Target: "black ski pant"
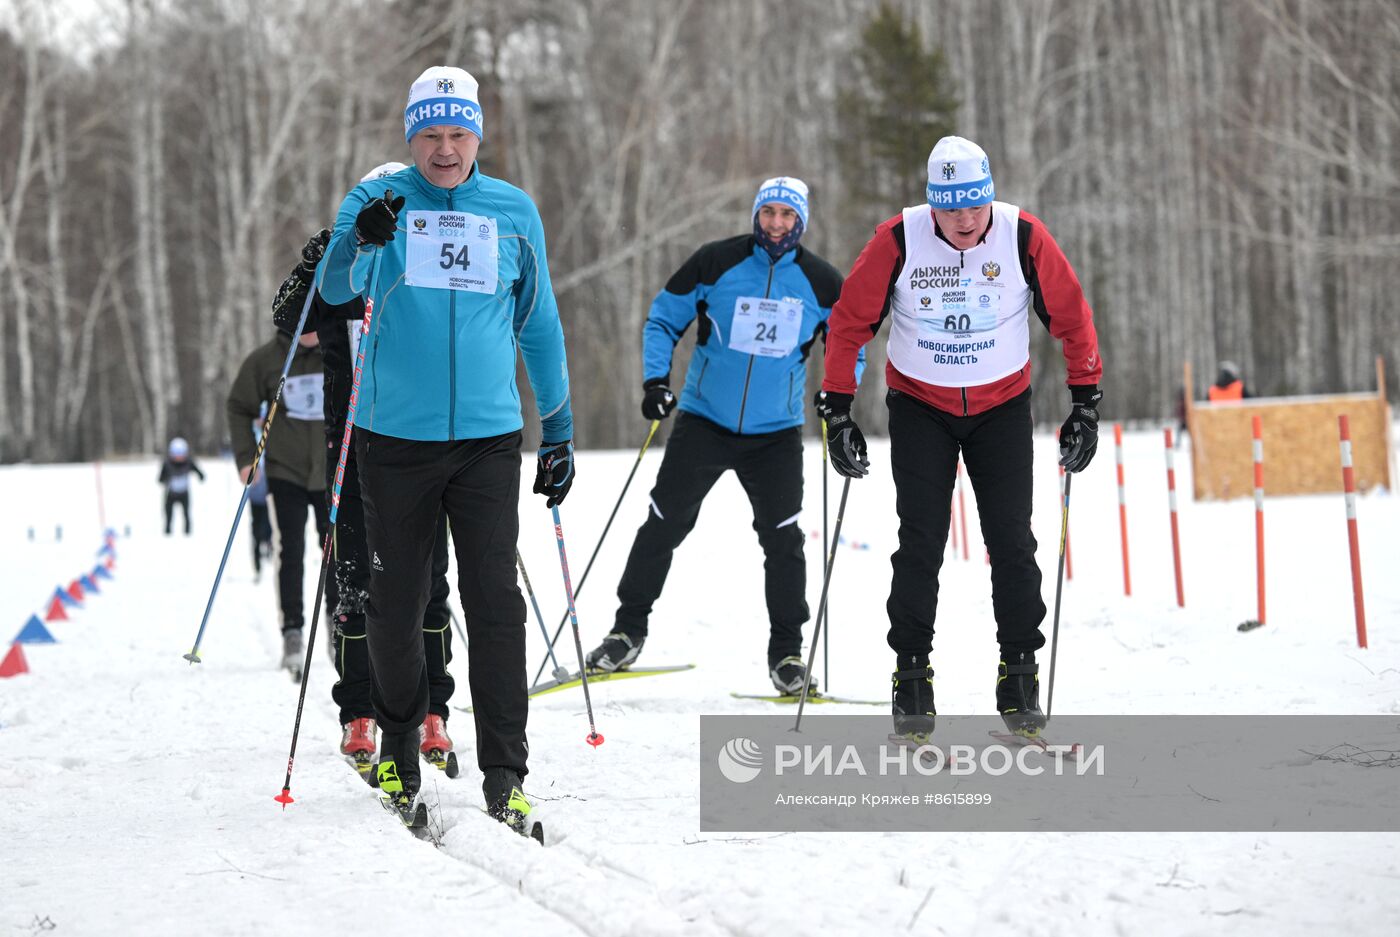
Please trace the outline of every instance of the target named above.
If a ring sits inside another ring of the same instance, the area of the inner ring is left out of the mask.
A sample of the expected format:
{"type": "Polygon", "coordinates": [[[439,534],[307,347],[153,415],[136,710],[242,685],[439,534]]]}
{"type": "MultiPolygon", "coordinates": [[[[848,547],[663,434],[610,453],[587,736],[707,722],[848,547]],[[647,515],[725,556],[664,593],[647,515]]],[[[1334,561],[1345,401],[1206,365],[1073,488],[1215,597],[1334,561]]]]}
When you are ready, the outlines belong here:
{"type": "Polygon", "coordinates": [[[165,528],[165,534],[170,535],[175,505],[180,507],[183,515],[184,525],[184,531],[187,535],[191,533],[190,504],[188,491],[178,492],[172,492],[167,489],[164,502],[165,528]]]}
{"type": "Polygon", "coordinates": [[[1047,612],[1040,593],[1041,573],[1035,558],[1036,542],[1031,529],[1032,491],[1032,425],[1029,390],[996,408],[964,418],[934,408],[893,389],[887,393],[891,458],[899,523],[899,547],[892,557],[892,584],[886,610],[890,621],[888,644],[898,654],[927,655],[931,650],[937,607],[939,573],[948,535],[958,456],[961,451],[975,495],[983,535],[991,561],[992,594],[998,641],[1003,651],[1035,651],[1045,644],[1039,627],[1047,612]]]}
{"type": "MultiPolygon", "coordinates": [[[[322,491],[306,489],[294,482],[269,476],[268,489],[280,540],[278,567],[278,585],[283,631],[302,628],[304,624],[303,603],[303,585],[305,544],[305,530],[309,509],[313,512],[319,546],[329,527],[327,504],[322,491]]],[[[337,596],[333,577],[327,576],[324,607],[330,609],[335,607],[337,596]]],[[[317,566],[313,574],[318,578],[321,570],[317,566]]]]}
{"type": "Polygon", "coordinates": [[[526,775],[528,699],[527,695],[525,605],[515,574],[522,433],[459,441],[413,441],[356,429],[354,433],[370,563],[370,584],[367,605],[367,637],[372,670],[372,703],[381,728],[388,733],[416,732],[429,708],[430,693],[421,623],[428,600],[430,560],[441,513],[446,512],[456,554],[467,636],[468,678],[473,700],[479,768],[505,767],[526,775]]]}
{"type": "Polygon", "coordinates": [[[615,628],[634,637],[647,635],[649,615],[663,588],[676,549],[694,528],[703,500],[724,471],[734,469],[754,511],[753,525],[764,553],[765,595],[770,624],[768,655],[770,665],[783,657],[801,654],[803,624],[808,620],[803,532],[798,522],[803,496],[802,445],[799,427],[766,434],[742,435],[731,432],[704,418],[680,411],[668,441],[651,498],[648,517],[637,534],[618,588],[619,605],[615,628]]]}
{"type": "Polygon", "coordinates": [[[250,529],[252,540],[253,563],[255,571],[260,573],[263,556],[262,547],[264,543],[270,543],[273,535],[268,505],[264,502],[260,504],[250,500],[249,505],[251,517],[250,529]]]}
{"type": "MultiPolygon", "coordinates": [[[[364,521],[364,512],[357,462],[353,450],[348,454],[333,538],[333,560],[339,598],[334,614],[334,652],[338,679],[332,689],[332,699],[338,705],[341,725],[358,718],[375,716],[371,696],[371,666],[366,634],[366,605],[370,580],[364,521]]],[[[422,621],[422,632],[429,686],[429,712],[447,719],[455,683],[446,666],[452,660],[448,573],[448,548],[446,514],[440,514],[432,552],[428,600],[422,621]]],[[[327,458],[328,497],[333,488],[337,457],[327,458]]],[[[333,443],[338,457],[339,441],[333,443]]]]}

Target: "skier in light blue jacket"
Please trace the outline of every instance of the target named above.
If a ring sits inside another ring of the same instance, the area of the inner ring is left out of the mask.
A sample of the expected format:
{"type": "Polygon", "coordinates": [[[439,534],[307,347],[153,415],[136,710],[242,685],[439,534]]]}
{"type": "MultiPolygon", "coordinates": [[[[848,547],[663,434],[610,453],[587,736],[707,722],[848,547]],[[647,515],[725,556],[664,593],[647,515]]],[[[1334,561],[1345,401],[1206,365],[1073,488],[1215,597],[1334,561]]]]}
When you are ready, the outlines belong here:
{"type": "Polygon", "coordinates": [[[520,830],[530,807],[521,790],[527,767],[524,603],[516,582],[517,512],[523,421],[515,376],[517,349],[524,361],[543,427],[534,488],[552,507],[563,500],[573,482],[573,425],[563,330],[551,285],[541,218],[530,196],[514,186],[483,174],[475,162],[483,131],[477,80],[460,68],[430,67],[411,86],[403,121],[413,166],[357,186],[345,198],[316,278],[325,301],[340,305],[359,295],[373,305],[356,402],[355,435],[371,569],[366,628],[373,673],[372,699],[382,733],[378,780],[410,823],[418,816],[418,737],[429,701],[421,628],[439,509],[449,516],[467,628],[470,684],[476,717],[478,759],[489,813],[520,830]]]}

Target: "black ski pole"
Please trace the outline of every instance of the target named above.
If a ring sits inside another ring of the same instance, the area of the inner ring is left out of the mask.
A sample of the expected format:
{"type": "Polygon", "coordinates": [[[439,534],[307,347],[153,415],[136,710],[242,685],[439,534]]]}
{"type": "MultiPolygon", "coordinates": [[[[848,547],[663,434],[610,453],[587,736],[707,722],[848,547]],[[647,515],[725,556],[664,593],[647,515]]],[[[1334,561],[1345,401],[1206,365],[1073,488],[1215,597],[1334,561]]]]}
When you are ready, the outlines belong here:
{"type": "MultiPolygon", "coordinates": [[[[582,575],[577,591],[573,593],[575,597],[580,594],[589,574],[609,531],[614,519],[637,470],[660,424],[660,420],[653,420],[649,431],[621,491],[582,575]]],[[[539,679],[552,655],[553,648],[568,620],[569,614],[566,610],[552,638],[548,639],[549,654],[542,660],[531,685],[537,684],[539,679]]]]}
{"type": "Polygon", "coordinates": [[[827,607],[829,589],[836,553],[836,544],[839,539],[849,492],[851,479],[847,476],[844,482],[833,532],[831,549],[827,557],[822,589],[813,637],[813,641],[793,731],[800,731],[800,724],[810,687],[812,669],[816,653],[817,640],[822,630],[823,621],[827,607]]]}
{"type": "Polygon", "coordinates": [[[560,559],[561,571],[568,607],[567,614],[572,623],[573,636],[580,667],[579,671],[590,727],[590,732],[586,739],[587,743],[596,748],[604,742],[604,737],[597,731],[589,691],[588,682],[574,600],[574,591],[571,584],[559,510],[557,505],[552,508],[554,527],[560,559]]]}
{"type": "MultiPolygon", "coordinates": [[[[829,553],[828,522],[829,499],[828,492],[829,465],[828,454],[826,420],[822,417],[821,422],[822,457],[823,542],[823,558],[829,553]]],[[[831,684],[829,676],[829,651],[828,640],[830,629],[828,621],[828,627],[822,635],[823,649],[823,679],[828,693],[831,689],[831,684]]]]}
{"type": "Polygon", "coordinates": [[[292,338],[276,391],[263,424],[251,469],[244,484],[243,490],[193,646],[183,657],[192,663],[202,663],[199,653],[205,631],[242,515],[250,496],[250,491],[257,473],[262,470],[261,461],[268,440],[270,429],[278,409],[285,385],[315,293],[314,289],[309,288],[295,332],[292,338]]]}
{"type": "MultiPolygon", "coordinates": [[[[374,303],[372,289],[365,301],[365,308],[342,439],[334,480],[326,534],[323,539],[321,567],[314,604],[289,751],[286,773],[281,791],[274,799],[285,807],[294,801],[290,792],[290,782],[310,671],[320,609],[330,564],[332,539],[335,532],[341,493],[359,398],[359,391],[366,351],[370,344],[369,334],[373,315],[374,303]]],[[[377,254],[371,284],[377,280],[379,256],[377,254]]],[[[392,190],[386,189],[385,200],[392,201],[392,190]]]]}
{"type": "MultiPolygon", "coordinates": [[[[516,550],[517,564],[543,637],[548,643],[549,637],[536,596],[532,588],[521,554],[516,550]]],[[[553,677],[561,683],[565,682],[570,678],[567,670],[560,665],[554,652],[552,645],[547,645],[549,658],[554,664],[553,677]]]]}
{"type": "Polygon", "coordinates": [[[1064,479],[1061,528],[1059,546],[1058,568],[1052,627],[1051,656],[1048,679],[1048,689],[1045,716],[1048,723],[1052,711],[1055,668],[1062,589],[1064,579],[1071,480],[1074,473],[1066,472],[1064,479]]]}

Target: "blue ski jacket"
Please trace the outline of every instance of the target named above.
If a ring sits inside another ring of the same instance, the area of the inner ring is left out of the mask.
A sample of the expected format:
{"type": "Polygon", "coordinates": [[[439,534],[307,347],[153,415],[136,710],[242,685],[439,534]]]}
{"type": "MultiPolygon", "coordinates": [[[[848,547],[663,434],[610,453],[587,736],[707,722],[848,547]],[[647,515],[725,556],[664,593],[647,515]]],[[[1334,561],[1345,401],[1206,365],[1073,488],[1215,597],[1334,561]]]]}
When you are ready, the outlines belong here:
{"type": "Polygon", "coordinates": [[[771,433],[803,424],[807,358],[814,340],[825,334],[827,320],[841,290],[842,276],[823,259],[799,245],[773,261],[751,233],[705,244],[680,267],[651,304],[643,335],[643,381],[668,380],[674,348],[691,323],[698,321],[696,345],[677,407],[738,434],[771,433]]]}
{"type": "Polygon", "coordinates": [[[413,167],[355,186],[341,204],[330,241],[317,271],[318,290],[334,306],[361,296],[374,302],[354,425],[374,432],[411,440],[434,441],[486,438],[517,431],[524,427],[515,375],[518,348],[536,398],[545,441],[564,442],[574,435],[563,331],[549,273],[542,223],[534,202],[519,188],[483,174],[475,164],[468,180],[449,190],[432,185],[413,167]],[[405,199],[395,237],[382,248],[358,247],[354,227],[360,209],[389,190],[405,199]]]}

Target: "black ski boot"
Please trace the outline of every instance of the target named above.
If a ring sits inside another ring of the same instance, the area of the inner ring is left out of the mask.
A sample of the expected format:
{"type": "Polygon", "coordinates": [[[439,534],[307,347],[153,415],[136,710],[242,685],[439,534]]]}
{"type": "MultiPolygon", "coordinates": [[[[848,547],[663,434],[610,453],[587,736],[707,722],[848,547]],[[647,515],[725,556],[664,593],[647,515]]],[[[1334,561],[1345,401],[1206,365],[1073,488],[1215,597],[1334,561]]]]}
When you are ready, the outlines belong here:
{"type": "Polygon", "coordinates": [[[421,779],[418,756],[418,732],[394,733],[383,731],[381,735],[380,757],[375,772],[375,780],[386,808],[396,812],[406,826],[415,829],[427,825],[427,808],[419,798],[421,779]]]}
{"type": "Polygon", "coordinates": [[[587,669],[607,672],[625,670],[637,659],[644,645],[645,636],[633,636],[621,631],[615,631],[608,634],[599,646],[587,654],[586,663],[587,669]]]}
{"type": "Polygon", "coordinates": [[[927,655],[900,654],[897,658],[898,669],[892,674],[892,711],[895,733],[918,742],[926,742],[935,729],[936,717],[933,682],[934,671],[929,665],[927,655]]]}
{"type": "Polygon", "coordinates": [[[1047,722],[1038,702],[1038,666],[1033,652],[1003,652],[998,671],[996,690],[996,705],[1010,733],[1035,739],[1047,722]]]}
{"type": "Polygon", "coordinates": [[[542,831],[538,824],[530,819],[531,805],[523,793],[521,776],[512,769],[504,767],[490,767],[484,771],[483,789],[488,815],[520,834],[532,837],[542,842],[542,831]]]}
{"type": "MultiPolygon", "coordinates": [[[[802,695],[804,682],[807,678],[807,668],[800,656],[787,656],[776,660],[770,660],[770,678],[776,690],[782,695],[796,697],[802,695]]],[[[808,687],[808,693],[812,696],[818,695],[818,681],[813,677],[808,687]]]]}

